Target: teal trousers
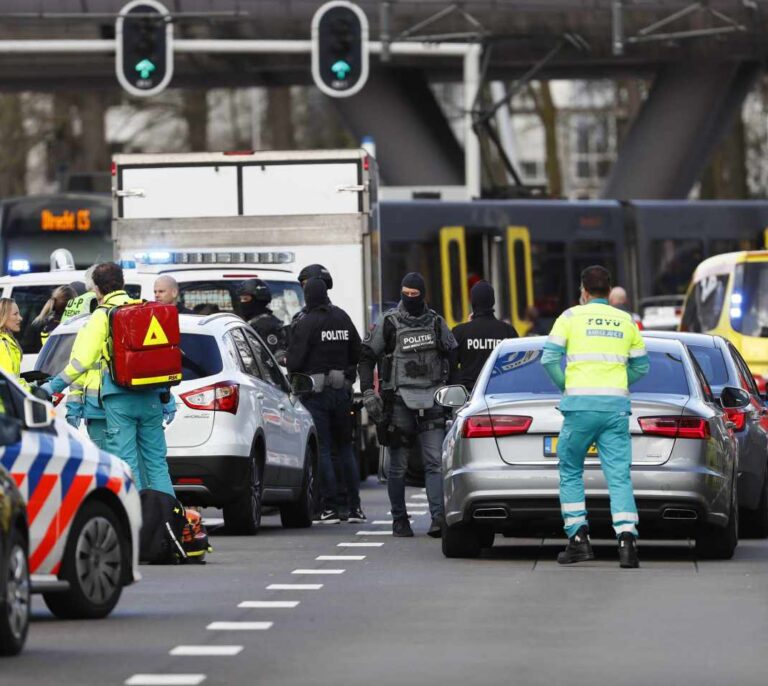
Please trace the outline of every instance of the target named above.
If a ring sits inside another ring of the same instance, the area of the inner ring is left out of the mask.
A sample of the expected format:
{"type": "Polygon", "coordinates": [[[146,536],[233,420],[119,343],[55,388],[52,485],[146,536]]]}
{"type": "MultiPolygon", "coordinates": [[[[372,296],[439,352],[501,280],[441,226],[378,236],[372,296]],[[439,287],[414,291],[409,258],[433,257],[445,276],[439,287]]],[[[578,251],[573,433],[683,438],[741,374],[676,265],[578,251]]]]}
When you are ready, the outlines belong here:
{"type": "Polygon", "coordinates": [[[629,429],[629,412],[591,411],[563,411],[564,421],[557,447],[560,476],[560,500],[565,532],[570,538],[583,526],[588,526],[584,484],[584,461],[590,446],[596,444],[602,470],[608,485],[613,526],[617,536],[627,531],[637,537],[638,515],[633,493],[631,478],[631,439],[629,429]]]}

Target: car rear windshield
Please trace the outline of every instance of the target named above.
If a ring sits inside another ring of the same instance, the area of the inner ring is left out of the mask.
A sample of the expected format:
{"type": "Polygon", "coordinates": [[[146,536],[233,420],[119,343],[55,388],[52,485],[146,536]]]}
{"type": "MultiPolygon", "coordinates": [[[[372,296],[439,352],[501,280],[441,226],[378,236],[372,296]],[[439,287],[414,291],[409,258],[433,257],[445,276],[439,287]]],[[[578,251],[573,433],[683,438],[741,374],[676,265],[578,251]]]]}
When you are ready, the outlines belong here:
{"type": "MultiPolygon", "coordinates": [[[[201,334],[181,334],[182,363],[182,380],[193,380],[221,373],[223,367],[221,355],[215,337],[201,334]]],[[[62,371],[68,362],[76,334],[64,334],[50,337],[36,361],[35,369],[53,376],[62,371]]]]}
{"type": "Polygon", "coordinates": [[[713,348],[694,345],[689,345],[688,347],[698,363],[710,385],[715,386],[724,386],[728,381],[728,373],[722,352],[717,348],[713,348]]]}
{"type": "MultiPolygon", "coordinates": [[[[500,354],[494,364],[492,375],[486,388],[486,394],[551,394],[559,392],[541,365],[542,350],[530,350],[500,354]]],[[[667,353],[651,351],[649,355],[651,372],[630,387],[631,393],[644,393],[678,395],[689,395],[689,389],[684,367],[681,359],[667,353]]],[[[564,358],[561,364],[565,366],[564,358]]]]}

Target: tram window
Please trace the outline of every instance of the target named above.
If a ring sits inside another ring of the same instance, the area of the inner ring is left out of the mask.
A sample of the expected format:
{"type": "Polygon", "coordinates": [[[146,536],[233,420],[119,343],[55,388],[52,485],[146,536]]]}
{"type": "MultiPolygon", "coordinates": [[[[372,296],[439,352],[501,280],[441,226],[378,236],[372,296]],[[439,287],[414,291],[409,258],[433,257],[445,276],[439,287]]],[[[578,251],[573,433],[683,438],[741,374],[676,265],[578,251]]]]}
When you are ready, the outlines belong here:
{"type": "Polygon", "coordinates": [[[562,242],[540,242],[534,241],[531,245],[532,266],[535,302],[535,306],[540,317],[552,322],[567,306],[566,265],[566,244],[562,242]]]}
{"type": "Polygon", "coordinates": [[[682,321],[683,330],[693,332],[705,332],[716,328],[719,321],[723,306],[728,282],[728,275],[706,277],[696,283],[687,301],[682,321]]]}
{"type": "Polygon", "coordinates": [[[461,289],[466,288],[466,284],[462,283],[461,274],[461,257],[459,244],[455,241],[451,241],[448,247],[450,277],[451,289],[451,311],[453,318],[460,322],[463,318],[461,289]]]}
{"type": "MultiPolygon", "coordinates": [[[[616,246],[613,241],[609,241],[589,240],[590,241],[577,241],[572,244],[573,273],[577,283],[582,271],[587,267],[598,264],[609,270],[613,278],[617,279],[616,258],[616,246]]],[[[624,285],[615,283],[614,285],[624,285]]]]}
{"type": "Polygon", "coordinates": [[[703,245],[702,241],[694,239],[677,240],[667,239],[651,241],[651,267],[653,271],[653,295],[685,294],[687,288],[694,271],[704,256],[703,245]]]}

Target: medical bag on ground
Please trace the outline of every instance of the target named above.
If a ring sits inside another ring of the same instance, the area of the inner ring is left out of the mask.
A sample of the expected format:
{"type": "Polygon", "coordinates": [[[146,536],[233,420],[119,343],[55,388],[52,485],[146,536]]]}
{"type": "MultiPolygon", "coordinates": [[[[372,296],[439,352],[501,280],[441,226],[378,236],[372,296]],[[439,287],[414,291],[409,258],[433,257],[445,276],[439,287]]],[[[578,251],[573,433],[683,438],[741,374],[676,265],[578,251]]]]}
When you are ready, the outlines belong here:
{"type": "Polygon", "coordinates": [[[182,543],[184,528],[188,522],[184,508],[176,498],[164,492],[151,489],[142,489],[140,493],[142,516],[142,526],[140,532],[140,543],[139,558],[141,562],[152,564],[177,564],[186,560],[187,556],[182,543]]]}
{"type": "Polygon", "coordinates": [[[213,551],[209,542],[207,530],[203,523],[201,514],[196,510],[189,508],[185,510],[186,523],[183,530],[182,539],[182,546],[187,556],[186,562],[204,564],[206,554],[213,551]]]}
{"type": "Polygon", "coordinates": [[[110,374],[114,383],[127,389],[140,390],[177,385],[182,379],[182,355],[181,351],[178,310],[175,305],[169,305],[153,302],[142,302],[112,308],[109,312],[110,340],[109,360],[110,374]]]}

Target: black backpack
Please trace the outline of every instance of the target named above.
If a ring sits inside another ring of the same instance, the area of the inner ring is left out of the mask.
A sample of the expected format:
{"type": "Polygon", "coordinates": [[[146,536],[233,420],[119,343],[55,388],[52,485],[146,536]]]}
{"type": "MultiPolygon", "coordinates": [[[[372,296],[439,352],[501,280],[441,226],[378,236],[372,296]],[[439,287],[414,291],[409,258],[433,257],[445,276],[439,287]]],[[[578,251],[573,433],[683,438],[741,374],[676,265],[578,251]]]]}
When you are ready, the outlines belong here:
{"type": "Polygon", "coordinates": [[[174,497],[166,493],[152,489],[145,489],[140,492],[142,515],[142,525],[140,533],[140,561],[152,564],[176,564],[186,560],[187,556],[182,545],[183,531],[187,521],[183,505],[174,497]]]}

